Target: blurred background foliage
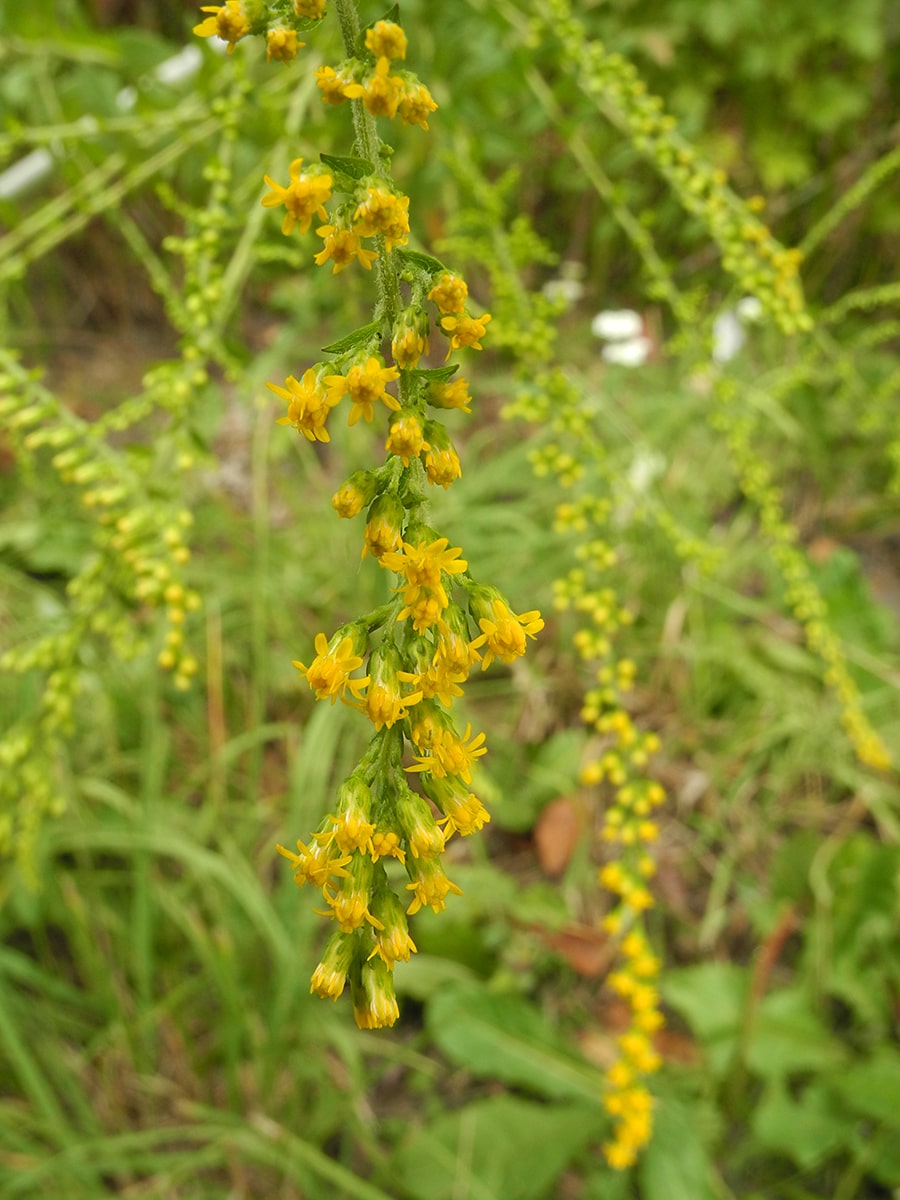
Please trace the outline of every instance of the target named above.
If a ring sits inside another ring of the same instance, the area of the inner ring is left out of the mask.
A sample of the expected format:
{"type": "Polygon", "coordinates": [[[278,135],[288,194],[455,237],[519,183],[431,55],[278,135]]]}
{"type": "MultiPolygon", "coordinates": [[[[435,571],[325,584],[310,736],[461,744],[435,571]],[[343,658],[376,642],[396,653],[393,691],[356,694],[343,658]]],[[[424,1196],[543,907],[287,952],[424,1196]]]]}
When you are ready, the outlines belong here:
{"type": "MultiPolygon", "coordinates": [[[[624,1014],[603,983],[610,959],[595,872],[606,791],[578,781],[592,742],[578,715],[590,680],[571,647],[573,614],[553,616],[528,669],[478,678],[468,707],[492,746],[480,785],[494,821],[453,863],[463,896],[443,915],[421,914],[414,934],[421,953],[396,973],[404,1019],[391,1033],[359,1034],[345,1010],[307,995],[323,925],[274,859],[272,846],[313,828],[363,743],[359,720],[341,707],[313,706],[290,668],[315,635],[377,602],[384,581],[358,559],[356,532],[334,518],[328,497],[370,451],[342,428],[324,453],[279,432],[263,383],[301,366],[366,313],[368,281],[314,272],[309,244],[285,241],[258,205],[263,171],[280,177],[293,156],[348,152],[349,126],[302,85],[311,61],[341,57],[330,21],[291,70],[266,65],[255,43],[224,60],[207,47],[180,72],[165,66],[190,43],[195,5],[127,0],[46,0],[0,9],[0,303],[4,388],[45,416],[25,419],[9,400],[0,433],[0,649],[22,659],[0,678],[0,728],[27,740],[29,770],[6,741],[0,968],[0,1196],[331,1197],[703,1200],[888,1200],[900,1187],[897,775],[859,766],[781,574],[697,362],[713,346],[712,321],[741,297],[722,270],[702,220],[686,213],[639,149],[584,96],[550,40],[528,45],[516,4],[404,2],[412,63],[441,104],[430,133],[396,131],[396,176],[408,190],[421,248],[460,257],[484,307],[498,301],[494,255],[523,297],[563,282],[559,340],[589,423],[568,449],[592,465],[587,485],[610,504],[611,586],[636,617],[620,639],[638,674],[627,704],[635,722],[663,739],[654,770],[666,787],[652,934],[665,959],[655,1137],[635,1172],[611,1173],[598,1150],[607,1123],[598,1098],[624,1014]],[[183,614],[195,682],[181,691],[156,663],[167,625],[152,588],[142,602],[108,565],[103,532],[51,447],[22,441],[38,420],[107,449],[122,500],[157,526],[138,547],[149,571],[177,569],[204,608],[183,614]],[[633,370],[604,361],[590,324],[597,311],[629,305],[641,312],[651,357],[633,370]],[[686,331],[654,292],[615,215],[623,209],[647,232],[678,293],[697,304],[697,329],[686,331]],[[189,509],[191,561],[169,566],[164,533],[189,509]],[[604,197],[573,164],[570,148],[580,137],[610,181],[604,197]],[[69,585],[99,579],[106,626],[69,585]],[[558,112],[540,104],[534,72],[550,87],[558,112]],[[13,186],[8,172],[31,155],[30,178],[13,186]],[[222,164],[229,170],[225,199],[213,195],[222,164]]],[[[771,468],[867,718],[896,760],[900,748],[898,442],[898,8],[887,0],[769,4],[760,0],[582,0],[576,9],[591,35],[632,60],[689,140],[745,199],[764,195],[766,218],[784,245],[810,245],[801,271],[815,331],[799,340],[750,324],[730,370],[758,458],[771,468]]],[[[552,472],[532,473],[548,431],[498,417],[522,389],[510,349],[479,362],[474,418],[458,427],[465,476],[435,507],[522,607],[552,610],[552,584],[577,562],[579,536],[550,528],[564,489],[552,472]]]]}

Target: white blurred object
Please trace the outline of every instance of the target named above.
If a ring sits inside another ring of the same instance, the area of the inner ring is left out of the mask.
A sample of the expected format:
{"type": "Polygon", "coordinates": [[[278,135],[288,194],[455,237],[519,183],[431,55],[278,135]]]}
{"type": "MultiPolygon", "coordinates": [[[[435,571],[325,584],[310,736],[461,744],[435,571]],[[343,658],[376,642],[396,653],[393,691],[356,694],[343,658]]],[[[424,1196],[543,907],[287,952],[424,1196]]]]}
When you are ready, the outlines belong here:
{"type": "Polygon", "coordinates": [[[718,363],[728,362],[735,358],[746,342],[745,326],[759,321],[765,312],[761,303],[755,296],[747,296],[738,301],[734,309],[725,310],[716,317],[712,329],[713,345],[712,356],[714,361],[718,363]]]}
{"type": "Polygon", "coordinates": [[[734,310],[726,310],[718,315],[714,320],[712,333],[713,343],[712,356],[714,361],[718,363],[725,363],[735,358],[743,346],[746,340],[746,335],[740,320],[734,310]]]}
{"type": "Polygon", "coordinates": [[[630,367],[638,367],[647,362],[650,356],[652,344],[648,337],[642,335],[619,341],[611,342],[603,347],[601,351],[602,358],[609,363],[630,367]]]}
{"type": "Polygon", "coordinates": [[[48,175],[53,168],[53,158],[46,149],[41,148],[33,151],[15,163],[0,174],[0,199],[11,199],[25,191],[48,175]]]}
{"type": "Polygon", "coordinates": [[[635,310],[603,310],[595,316],[591,324],[591,331],[596,337],[616,341],[622,341],[628,339],[635,339],[643,334],[643,319],[635,310]]]}
{"type": "Polygon", "coordinates": [[[553,301],[562,300],[568,305],[576,304],[584,293],[584,286],[578,279],[570,278],[558,278],[547,282],[543,285],[542,292],[544,296],[553,301]]]}
{"type": "Polygon", "coordinates": [[[667,465],[665,457],[658,451],[644,447],[639,447],[636,452],[628,470],[628,482],[635,493],[641,495],[647,492],[652,484],[664,473],[667,465]]]}
{"type": "MultiPolygon", "coordinates": [[[[0,199],[13,199],[48,177],[53,172],[54,158],[48,150],[41,148],[29,153],[0,174],[0,199]]],[[[166,85],[173,86],[191,78],[199,69],[202,63],[202,53],[196,45],[189,45],[176,54],[164,60],[151,73],[154,79],[166,85]]],[[[119,91],[116,98],[117,107],[123,112],[129,112],[135,107],[139,93],[134,87],[126,86],[119,91]]],[[[86,115],[81,122],[89,132],[100,127],[94,116],[86,115]]],[[[228,45],[226,41],[216,38],[210,38],[209,43],[221,43],[214,48],[226,52],[228,45]]]]}

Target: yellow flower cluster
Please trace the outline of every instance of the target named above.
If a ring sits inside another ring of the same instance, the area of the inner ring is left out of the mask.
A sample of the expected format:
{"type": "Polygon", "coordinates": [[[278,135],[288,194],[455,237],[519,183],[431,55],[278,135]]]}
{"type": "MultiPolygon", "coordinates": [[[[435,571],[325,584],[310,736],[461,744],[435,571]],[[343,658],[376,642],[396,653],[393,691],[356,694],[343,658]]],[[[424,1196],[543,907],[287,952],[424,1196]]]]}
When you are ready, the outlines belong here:
{"type": "MultiPolygon", "coordinates": [[[[499,589],[475,582],[459,547],[428,524],[428,484],[449,487],[461,474],[460,459],[446,426],[428,411],[471,410],[469,386],[452,365],[422,367],[433,332],[447,338],[447,360],[458,351],[481,349],[491,315],[470,313],[465,280],[428,255],[410,251],[409,199],[393,184],[374,117],[394,118],[425,128],[436,105],[416,76],[395,66],[407,53],[407,35],[396,21],[379,20],[361,38],[354,0],[335,0],[349,57],[336,69],[324,66],[315,74],[325,102],[354,105],[354,157],[329,157],[325,166],[292,161],[284,186],[268,176],[264,207],[284,210],[282,234],[307,233],[315,220],[324,245],[314,260],[336,274],[355,261],[377,277],[379,297],[373,321],[324,351],[331,356],[268,388],[288,406],[280,420],[311,442],[328,443],[330,412],[348,399],[348,425],[387,418],[386,461],[353,473],[331,498],[336,513],[347,519],[366,513],[362,549],[396,580],[391,601],[338,629],[330,638],[318,632],[311,660],[294,664],[317,699],[348,704],[368,718],[374,733],[363,757],[341,787],[337,804],[307,841],[278,851],[292,864],[296,884],[320,889],[326,915],[336,926],[310,982],[313,993],[336,1000],[349,984],[356,1022],[362,1029],[392,1025],[398,1016],[392,969],[416,951],[406,920],[425,906],[439,912],[458,887],[446,876],[441,859],[448,839],[478,832],[491,818],[475,792],[474,770],[487,750],[484,733],[458,729],[450,712],[474,666],[516,660],[544,625],[537,610],[516,614],[499,589]],[[398,862],[406,872],[405,901],[394,888],[398,862]]],[[[235,42],[248,33],[266,33],[270,58],[292,58],[296,40],[280,27],[273,32],[261,2],[250,13],[248,3],[219,5],[195,32],[235,42]]],[[[317,19],[323,7],[294,2],[297,20],[317,19]]]]}

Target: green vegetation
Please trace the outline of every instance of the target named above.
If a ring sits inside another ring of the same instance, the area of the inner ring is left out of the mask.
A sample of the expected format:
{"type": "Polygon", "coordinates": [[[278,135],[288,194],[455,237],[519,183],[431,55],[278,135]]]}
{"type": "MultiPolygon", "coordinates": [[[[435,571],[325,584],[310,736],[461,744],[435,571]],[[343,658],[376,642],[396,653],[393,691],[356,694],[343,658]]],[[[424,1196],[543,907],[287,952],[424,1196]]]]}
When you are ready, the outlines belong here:
{"type": "Polygon", "coordinates": [[[346,705],[318,704],[291,661],[311,662],[314,638],[388,602],[388,576],[360,552],[363,519],[338,521],[330,498],[352,473],[382,460],[386,422],[348,427],[337,409],[324,445],[275,424],[285,407],[264,385],[302,371],[373,315],[369,272],[315,267],[316,230],[287,237],[260,199],[296,158],[351,155],[350,108],[322,105],[312,69],[346,57],[332,10],[291,64],[266,63],[265,42],[246,36],[226,58],[190,33],[201,16],[179,6],[43,0],[0,15],[0,1198],[339,1197],[343,1200],[888,1200],[900,1187],[900,803],[900,653],[898,204],[897,35],[887,0],[828,3],[581,3],[574,23],[563,0],[402,4],[410,62],[440,106],[424,130],[379,122],[411,211],[409,248],[463,271],[478,310],[493,313],[481,354],[467,354],[473,413],[442,412],[462,460],[463,478],[430,492],[430,524],[463,548],[471,570],[547,621],[525,658],[473,673],[455,709],[489,742],[473,778],[492,820],[479,834],[447,843],[446,870],[463,893],[409,921],[418,952],[394,971],[401,1017],[391,1030],[357,1030],[346,995],[333,1006],[308,991],[330,930],[273,848],[315,831],[366,748],[366,720],[346,705]],[[652,1137],[634,1165],[609,1163],[622,1046],[645,996],[665,1015],[639,1076],[654,1096],[652,1137]]]}

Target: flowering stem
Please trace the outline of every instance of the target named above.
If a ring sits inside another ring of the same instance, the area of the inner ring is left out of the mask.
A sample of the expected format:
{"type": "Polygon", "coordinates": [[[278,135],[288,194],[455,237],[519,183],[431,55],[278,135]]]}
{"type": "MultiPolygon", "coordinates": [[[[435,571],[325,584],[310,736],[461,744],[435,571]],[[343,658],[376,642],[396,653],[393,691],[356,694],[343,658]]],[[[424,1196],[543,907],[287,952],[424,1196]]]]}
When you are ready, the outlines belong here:
{"type": "MultiPolygon", "coordinates": [[[[379,236],[376,241],[380,254],[374,265],[380,301],[380,313],[391,329],[401,308],[399,281],[392,251],[386,251],[383,238],[379,236]]],[[[356,148],[360,156],[379,168],[383,166],[383,143],[378,133],[375,120],[368,112],[362,100],[355,99],[350,102],[356,141],[356,148]]],[[[346,55],[351,56],[355,54],[360,32],[359,20],[355,0],[335,0],[346,55]]],[[[405,406],[410,402],[410,382],[406,373],[401,373],[398,385],[401,403],[405,406]]]]}

